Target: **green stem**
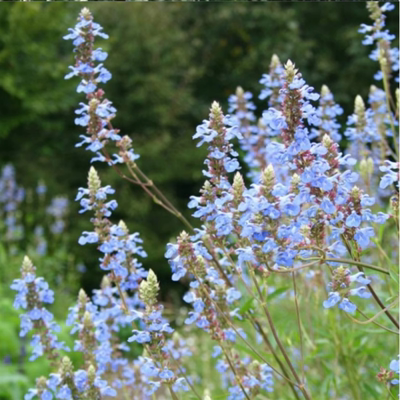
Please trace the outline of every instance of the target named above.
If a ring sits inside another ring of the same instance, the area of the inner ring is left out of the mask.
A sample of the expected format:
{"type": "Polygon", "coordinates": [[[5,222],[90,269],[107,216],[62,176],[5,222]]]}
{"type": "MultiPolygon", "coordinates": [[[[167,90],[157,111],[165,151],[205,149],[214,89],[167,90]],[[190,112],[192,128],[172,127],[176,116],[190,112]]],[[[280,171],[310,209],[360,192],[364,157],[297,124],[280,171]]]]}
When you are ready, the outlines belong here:
{"type": "Polygon", "coordinates": [[[254,272],[251,266],[249,266],[249,272],[258,293],[262,302],[263,309],[266,316],[271,329],[271,331],[278,346],[287,364],[299,386],[300,389],[307,400],[310,400],[311,398],[302,383],[294,368],[286,351],[281,342],[274,325],[272,318],[270,314],[262,293],[257,281],[256,277],[254,276],[254,272]]]}
{"type": "Polygon", "coordinates": [[[173,400],[179,400],[179,399],[173,390],[171,386],[171,385],[168,384],[168,388],[173,400]]]}
{"type": "Polygon", "coordinates": [[[329,257],[321,259],[317,257],[310,257],[303,260],[309,261],[314,260],[328,261],[341,263],[359,266],[374,270],[385,274],[390,275],[388,270],[369,264],[355,260],[338,258],[329,258],[329,257]]]}
{"type": "Polygon", "coordinates": [[[294,290],[295,300],[295,305],[297,320],[299,333],[300,341],[301,364],[302,378],[302,382],[304,383],[305,382],[304,369],[304,356],[303,341],[302,332],[301,321],[298,302],[297,295],[297,290],[295,277],[295,273],[293,272],[292,274],[294,290]]]}
{"type": "Polygon", "coordinates": [[[251,400],[248,395],[242,384],[240,380],[240,378],[233,363],[232,362],[225,348],[221,342],[221,347],[224,353],[225,357],[228,362],[228,363],[236,378],[237,382],[245,396],[247,400],[251,400]]]}
{"type": "Polygon", "coordinates": [[[396,133],[392,114],[390,104],[390,99],[391,97],[390,90],[388,82],[388,76],[387,76],[385,68],[384,69],[381,63],[381,68],[383,75],[383,83],[386,96],[385,95],[386,100],[387,112],[389,115],[390,123],[392,131],[393,137],[393,144],[395,148],[396,156],[397,156],[396,160],[399,160],[399,152],[398,145],[396,137],[396,133]]]}

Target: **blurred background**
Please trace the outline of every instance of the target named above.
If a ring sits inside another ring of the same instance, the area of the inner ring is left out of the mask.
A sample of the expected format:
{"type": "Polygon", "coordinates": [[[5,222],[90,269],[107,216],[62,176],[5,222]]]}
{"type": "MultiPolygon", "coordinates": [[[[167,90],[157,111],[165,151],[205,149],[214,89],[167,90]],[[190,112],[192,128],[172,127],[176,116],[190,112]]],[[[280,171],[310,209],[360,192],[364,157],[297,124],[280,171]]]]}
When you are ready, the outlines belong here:
{"type": "MultiPolygon", "coordinates": [[[[268,69],[271,57],[275,52],[284,63],[288,58],[294,61],[308,83],[319,91],[322,84],[326,83],[345,112],[341,122],[352,112],[354,97],[360,93],[365,100],[378,65],[367,58],[371,49],[361,45],[362,35],[357,32],[359,25],[370,21],[364,3],[294,3],[272,2],[267,4],[177,3],[47,3],[33,2],[28,3],[1,3],[0,8],[0,199],[2,205],[0,228],[0,312],[3,316],[0,322],[0,357],[6,365],[8,359],[23,358],[17,335],[19,319],[12,306],[9,284],[18,274],[23,255],[28,253],[39,270],[56,290],[59,308],[55,315],[64,316],[66,302],[75,297],[81,285],[89,292],[98,286],[102,274],[98,267],[96,248],[78,246],[77,241],[82,231],[91,229],[88,215],[80,215],[74,200],[78,187],[85,186],[92,153],[74,147],[84,130],[74,124],[74,111],[84,96],[76,93],[77,79],[65,81],[64,76],[73,62],[72,43],[61,39],[74,24],[82,5],[89,6],[95,18],[110,36],[109,40],[98,39],[98,45],[110,53],[105,65],[114,77],[105,87],[106,95],[119,110],[113,125],[133,139],[135,151],[141,155],[139,165],[187,217],[191,218],[186,205],[191,194],[197,194],[204,180],[201,172],[206,148],[196,148],[192,137],[198,124],[207,117],[210,103],[216,99],[227,111],[227,98],[239,86],[254,93],[257,104],[264,106],[257,98],[261,88],[259,80],[268,69]]],[[[155,270],[162,283],[164,302],[178,302],[183,289],[171,282],[169,266],[164,258],[165,245],[184,229],[179,221],[151,201],[140,189],[119,178],[111,168],[98,164],[97,168],[104,183],[114,187],[119,206],[114,215],[116,221],[123,219],[132,231],[140,232],[148,256],[143,265],[155,270]]],[[[398,33],[398,9],[388,15],[388,27],[391,32],[398,33]]],[[[0,372],[0,399],[18,398],[1,390],[5,374],[0,372]]]]}

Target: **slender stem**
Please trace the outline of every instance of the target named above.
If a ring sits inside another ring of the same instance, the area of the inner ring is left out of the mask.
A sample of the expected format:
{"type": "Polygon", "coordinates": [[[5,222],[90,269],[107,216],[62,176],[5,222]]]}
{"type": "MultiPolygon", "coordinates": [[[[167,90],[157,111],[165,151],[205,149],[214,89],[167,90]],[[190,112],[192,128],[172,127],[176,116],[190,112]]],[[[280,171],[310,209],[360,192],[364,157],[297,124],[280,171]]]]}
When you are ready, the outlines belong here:
{"type": "Polygon", "coordinates": [[[297,320],[299,333],[300,341],[301,364],[302,377],[302,381],[304,384],[305,380],[304,361],[304,354],[303,343],[302,332],[301,321],[298,302],[297,295],[297,290],[296,283],[295,274],[293,271],[292,275],[294,290],[295,300],[295,304],[297,320]]]}
{"type": "Polygon", "coordinates": [[[234,325],[220,308],[217,303],[213,302],[215,306],[221,314],[226,320],[228,324],[249,348],[264,362],[268,364],[276,373],[285,379],[290,383],[294,385],[299,387],[300,385],[292,381],[286,376],[283,375],[273,367],[269,364],[269,363],[258,351],[258,350],[245,339],[236,328],[234,325]]]}
{"type": "MultiPolygon", "coordinates": [[[[356,264],[358,269],[360,272],[364,272],[362,262],[361,264],[359,259],[361,257],[357,251],[357,255],[354,255],[350,244],[344,235],[341,235],[347,249],[350,255],[358,264],[356,264]]],[[[374,298],[375,300],[381,308],[382,309],[386,308],[375,291],[372,287],[371,284],[366,284],[367,287],[374,298]]],[[[397,321],[391,314],[388,310],[385,310],[385,313],[387,316],[396,327],[398,329],[400,328],[398,323],[397,321]]]]}
{"type": "Polygon", "coordinates": [[[386,385],[385,385],[387,392],[388,390],[388,395],[387,399],[389,400],[391,398],[395,400],[396,400],[396,396],[395,398],[391,392],[390,388],[390,384],[386,385]]]}
{"type": "Polygon", "coordinates": [[[261,335],[268,348],[271,352],[274,358],[282,371],[283,375],[278,372],[275,368],[270,365],[271,368],[278,374],[288,381],[296,399],[300,400],[299,399],[299,396],[297,392],[294,387],[298,385],[289,379],[289,375],[286,369],[286,368],[278,356],[276,352],[266,334],[259,323],[256,318],[255,320],[251,314],[248,314],[248,317],[255,325],[258,328],[261,335]]]}
{"type": "Polygon", "coordinates": [[[329,258],[329,257],[321,259],[317,257],[310,257],[303,260],[305,260],[310,261],[308,260],[313,260],[328,261],[341,263],[359,266],[374,270],[380,272],[384,273],[388,275],[389,275],[389,271],[387,270],[373,265],[358,261],[349,259],[337,258],[329,258]]]}
{"type": "Polygon", "coordinates": [[[202,400],[202,398],[198,393],[195,388],[191,383],[189,379],[179,364],[175,359],[172,354],[171,351],[169,351],[170,357],[173,362],[177,368],[178,368],[180,373],[185,379],[191,389],[195,395],[199,400],[202,400]]]}
{"type": "Polygon", "coordinates": [[[348,380],[350,384],[350,388],[353,394],[353,399],[355,400],[359,400],[360,398],[358,390],[358,386],[354,383],[358,381],[356,380],[353,372],[354,372],[353,368],[351,368],[351,364],[349,359],[348,354],[343,354],[345,369],[347,370],[348,380]]]}
{"type": "Polygon", "coordinates": [[[390,99],[391,97],[390,90],[388,82],[388,77],[386,73],[386,71],[381,62],[381,68],[383,75],[383,83],[386,96],[385,95],[386,100],[387,112],[389,116],[390,123],[392,131],[393,139],[393,144],[395,148],[396,155],[396,159],[399,160],[399,152],[394,123],[390,105],[390,99]]]}
{"type": "Polygon", "coordinates": [[[233,363],[232,362],[224,346],[221,346],[222,350],[224,353],[225,357],[227,360],[230,367],[234,374],[239,385],[247,400],[251,400],[248,395],[241,382],[240,383],[240,378],[233,363]]]}
{"type": "MultiPolygon", "coordinates": [[[[373,321],[373,324],[378,326],[383,329],[391,333],[393,333],[397,335],[399,335],[400,333],[399,331],[396,331],[386,327],[379,323],[375,321],[373,321]]],[[[367,319],[368,318],[361,310],[357,310],[363,317],[367,319]]]]}
{"type": "Polygon", "coordinates": [[[365,321],[360,321],[356,319],[355,319],[350,316],[351,320],[361,325],[365,325],[370,323],[373,322],[373,321],[387,310],[391,308],[395,305],[397,304],[397,300],[396,300],[388,306],[383,309],[370,318],[365,321]]]}
{"type": "MultiPolygon", "coordinates": [[[[390,320],[395,326],[398,330],[400,328],[399,324],[395,318],[392,315],[385,307],[385,306],[378,296],[375,291],[372,287],[371,284],[367,284],[367,286],[370,292],[378,304],[385,313],[390,320]]],[[[359,271],[363,272],[363,268],[359,266],[358,267],[359,271]]]]}
{"type": "Polygon", "coordinates": [[[173,390],[170,384],[167,385],[170,393],[173,399],[174,400],[179,400],[179,399],[173,390]]]}
{"type": "Polygon", "coordinates": [[[315,259],[318,261],[311,262],[307,264],[305,264],[295,268],[291,268],[279,269],[279,270],[271,268],[271,267],[267,265],[267,269],[271,272],[276,273],[286,274],[287,273],[293,273],[300,270],[311,267],[319,263],[324,260],[322,260],[318,258],[315,259]]]}
{"type": "Polygon", "coordinates": [[[299,383],[299,387],[306,399],[310,400],[310,396],[303,385],[293,366],[287,353],[280,340],[279,336],[276,331],[272,318],[269,312],[265,301],[264,301],[262,292],[254,275],[252,268],[249,268],[250,274],[259,295],[263,302],[263,308],[265,313],[273,335],[276,342],[278,346],[281,351],[284,358],[295,379],[299,383]]]}
{"type": "Polygon", "coordinates": [[[172,213],[179,219],[191,230],[193,231],[193,227],[189,222],[175,207],[158,188],[154,183],[154,182],[147,177],[135,163],[133,167],[144,180],[152,187],[154,191],[163,202],[173,211],[172,213]]]}
{"type": "MultiPolygon", "coordinates": [[[[399,336],[400,332],[399,331],[395,331],[391,329],[386,327],[372,319],[372,323],[377,326],[390,333],[392,333],[398,336],[399,336]]],[[[345,313],[346,317],[358,324],[362,324],[364,322],[369,322],[367,321],[360,321],[353,318],[347,313],[345,313]]],[[[357,310],[364,318],[368,319],[368,318],[362,311],[358,310],[357,310]]],[[[382,313],[383,311],[379,312],[382,313]]]]}

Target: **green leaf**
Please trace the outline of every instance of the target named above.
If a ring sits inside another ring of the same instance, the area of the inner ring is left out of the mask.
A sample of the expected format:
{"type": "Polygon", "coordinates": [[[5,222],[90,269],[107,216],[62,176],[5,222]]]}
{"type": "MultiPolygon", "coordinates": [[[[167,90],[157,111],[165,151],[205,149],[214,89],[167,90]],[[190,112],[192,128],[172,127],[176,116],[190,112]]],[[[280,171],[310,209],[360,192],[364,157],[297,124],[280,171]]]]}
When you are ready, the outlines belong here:
{"type": "Polygon", "coordinates": [[[283,293],[287,291],[290,287],[282,287],[277,289],[273,292],[267,296],[267,300],[269,301],[283,293]]]}
{"type": "Polygon", "coordinates": [[[252,304],[254,300],[254,296],[253,298],[249,298],[242,306],[239,311],[240,314],[246,313],[251,307],[252,309],[252,304]]]}

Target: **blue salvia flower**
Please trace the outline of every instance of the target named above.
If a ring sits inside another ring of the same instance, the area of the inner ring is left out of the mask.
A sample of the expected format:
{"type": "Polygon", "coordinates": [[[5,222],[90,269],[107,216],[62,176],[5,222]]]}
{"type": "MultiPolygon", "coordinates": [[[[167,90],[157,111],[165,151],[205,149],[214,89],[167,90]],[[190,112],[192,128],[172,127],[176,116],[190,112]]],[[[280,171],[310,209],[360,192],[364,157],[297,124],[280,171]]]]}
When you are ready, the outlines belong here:
{"type": "Polygon", "coordinates": [[[381,179],[379,185],[380,189],[385,189],[389,186],[392,186],[394,183],[397,188],[398,188],[399,176],[399,163],[397,162],[392,162],[388,160],[384,160],[384,165],[379,168],[381,172],[385,172],[381,179]]]}
{"type": "Polygon", "coordinates": [[[57,235],[61,234],[64,230],[65,226],[65,218],[68,212],[69,201],[66,197],[62,196],[57,196],[51,200],[50,205],[46,208],[46,212],[54,218],[55,220],[50,228],[53,234],[57,234],[57,235]]]}
{"type": "Polygon", "coordinates": [[[317,137],[321,139],[327,134],[334,142],[339,143],[341,139],[341,135],[339,132],[340,124],[337,122],[336,117],[342,115],[343,109],[339,105],[334,102],[334,98],[328,87],[324,84],[321,89],[321,94],[319,106],[316,112],[321,121],[318,129],[312,127],[310,138],[317,137]]]}
{"type": "Polygon", "coordinates": [[[343,267],[339,267],[334,270],[332,282],[328,285],[331,290],[327,298],[323,303],[324,308],[330,308],[338,304],[339,308],[349,313],[354,313],[357,307],[357,306],[348,299],[348,296],[355,296],[367,299],[371,297],[371,294],[366,287],[371,281],[365,277],[363,272],[359,272],[353,275],[352,276],[349,269],[343,267]],[[350,288],[353,284],[358,284],[358,286],[350,288]]]}
{"type": "Polygon", "coordinates": [[[273,108],[279,110],[281,106],[283,99],[282,94],[279,90],[283,87],[284,81],[284,69],[277,55],[272,56],[268,75],[264,73],[260,81],[260,82],[264,87],[259,95],[259,99],[263,100],[268,99],[268,105],[273,108]]]}
{"type": "Polygon", "coordinates": [[[106,162],[110,165],[118,163],[133,162],[139,157],[132,148],[131,141],[128,136],[120,137],[118,129],[114,129],[111,124],[111,120],[115,117],[116,109],[109,100],[104,99],[104,91],[98,87],[99,83],[107,83],[112,77],[111,73],[101,63],[107,59],[107,53],[100,48],[94,49],[94,42],[97,35],[107,40],[108,36],[102,31],[102,27],[93,21],[93,17],[88,9],[84,8],[79,15],[77,24],[73,29],[69,29],[70,33],[63,38],[73,41],[76,62],[74,66],[70,66],[71,72],[66,75],[65,80],[78,75],[82,79],[77,88],[78,93],[85,92],[88,103],[81,103],[79,108],[74,112],[78,115],[74,124],[87,128],[86,135],[81,135],[82,141],[75,146],[86,145],[86,149],[96,154],[92,161],[106,162]],[[110,156],[102,151],[108,141],[114,141],[120,151],[110,156]]]}
{"type": "Polygon", "coordinates": [[[145,305],[145,310],[135,313],[135,317],[139,319],[142,330],[133,329],[133,334],[128,340],[128,342],[136,342],[145,346],[147,356],[140,368],[141,375],[144,385],[143,391],[146,396],[150,396],[158,390],[162,384],[172,385],[173,391],[188,391],[189,387],[181,376],[180,378],[175,365],[170,362],[171,355],[176,360],[185,355],[192,355],[187,350],[174,348],[175,343],[167,340],[167,334],[174,333],[168,322],[162,315],[163,307],[157,304],[156,298],[159,290],[159,284],[156,276],[151,269],[148,274],[147,279],[142,281],[139,288],[139,294],[141,299],[145,305]]]}
{"type": "Polygon", "coordinates": [[[3,218],[6,231],[2,234],[5,241],[13,241],[20,240],[23,235],[23,226],[19,223],[17,213],[18,207],[25,197],[25,190],[17,185],[15,178],[15,168],[10,164],[8,164],[3,167],[0,178],[0,216],[3,218]]]}
{"type": "Polygon", "coordinates": [[[245,154],[244,160],[248,165],[250,170],[249,175],[252,179],[257,179],[257,170],[263,169],[265,164],[265,156],[263,150],[266,138],[264,130],[261,121],[255,126],[255,116],[253,112],[256,108],[254,103],[251,100],[253,96],[250,92],[244,92],[242,88],[238,87],[235,95],[231,95],[228,100],[229,104],[228,112],[232,114],[236,119],[236,123],[243,138],[239,142],[241,147],[245,154]]]}
{"type": "MultiPolygon", "coordinates": [[[[358,32],[365,34],[364,40],[362,41],[363,45],[371,45],[376,44],[376,48],[370,53],[370,58],[375,61],[380,61],[382,68],[386,70],[387,77],[389,77],[393,74],[397,74],[399,70],[399,48],[391,48],[390,43],[395,39],[395,35],[391,34],[385,27],[385,23],[386,17],[385,12],[391,11],[395,8],[394,4],[388,2],[381,5],[381,3],[371,1],[367,3],[367,7],[370,12],[370,16],[373,21],[373,25],[362,24],[358,32]]],[[[377,80],[383,80],[383,74],[381,70],[375,74],[374,78],[377,80]]],[[[398,82],[398,76],[394,79],[398,82]]]]}
{"type": "Polygon", "coordinates": [[[141,246],[142,242],[138,233],[130,234],[125,224],[121,222],[117,225],[111,223],[108,219],[117,206],[116,200],[107,201],[107,196],[114,193],[114,189],[109,186],[101,187],[101,183],[98,175],[95,169],[91,167],[88,177],[88,188],[79,188],[76,200],[80,201],[81,208],[81,213],[90,210],[94,212],[96,217],[93,221],[95,230],[91,232],[84,231],[78,241],[82,245],[89,243],[97,243],[99,251],[104,255],[100,260],[100,267],[104,270],[113,272],[120,280],[121,287],[124,289],[136,289],[142,278],[146,276],[146,271],[142,268],[141,263],[134,257],[137,255],[141,257],[148,256],[141,246]]]}
{"type": "Polygon", "coordinates": [[[54,292],[49,287],[48,283],[42,278],[36,276],[35,268],[29,258],[26,255],[22,263],[21,272],[22,277],[13,281],[11,289],[17,291],[14,303],[16,309],[23,308],[27,312],[21,315],[20,336],[24,338],[30,331],[34,331],[31,341],[32,353],[30,360],[32,361],[44,354],[50,359],[55,360],[59,355],[59,350],[69,351],[69,349],[64,343],[59,341],[56,334],[60,331],[60,327],[54,322],[52,313],[47,310],[44,305],[54,303],[54,292]]]}

